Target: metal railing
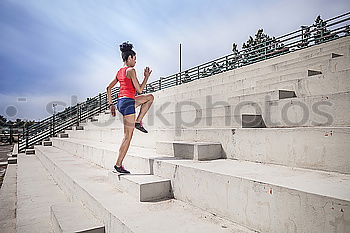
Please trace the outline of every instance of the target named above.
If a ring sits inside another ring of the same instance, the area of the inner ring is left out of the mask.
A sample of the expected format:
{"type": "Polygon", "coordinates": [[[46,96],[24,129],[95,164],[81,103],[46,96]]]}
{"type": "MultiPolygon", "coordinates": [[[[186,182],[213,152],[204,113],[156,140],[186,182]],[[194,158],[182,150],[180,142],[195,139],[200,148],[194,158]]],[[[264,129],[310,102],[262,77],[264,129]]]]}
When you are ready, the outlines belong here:
{"type": "MultiPolygon", "coordinates": [[[[349,12],[324,21],[316,22],[309,26],[301,26],[301,29],[295,31],[276,38],[271,38],[256,44],[248,48],[241,50],[189,69],[157,80],[147,84],[142,94],[150,93],[196,80],[204,78],[220,73],[228,71],[295,51],[344,37],[350,35],[350,26],[346,24],[350,21],[350,12],[349,12]]],[[[74,125],[79,125],[79,123],[108,108],[107,92],[103,92],[96,96],[74,106],[67,108],[63,111],[53,115],[31,126],[23,129],[23,134],[20,136],[18,149],[20,153],[25,149],[46,138],[56,136],[58,132],[74,125]]],[[[112,96],[113,102],[115,102],[119,91],[119,87],[112,88],[112,96]]]]}

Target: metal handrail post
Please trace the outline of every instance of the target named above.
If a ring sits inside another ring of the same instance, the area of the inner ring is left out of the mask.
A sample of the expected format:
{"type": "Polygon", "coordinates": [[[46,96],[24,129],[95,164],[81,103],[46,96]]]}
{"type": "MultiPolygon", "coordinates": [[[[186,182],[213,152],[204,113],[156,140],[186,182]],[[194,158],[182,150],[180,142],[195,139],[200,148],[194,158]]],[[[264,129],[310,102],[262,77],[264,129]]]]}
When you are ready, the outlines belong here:
{"type": "Polygon", "coordinates": [[[26,147],[24,148],[28,148],[29,146],[29,135],[28,128],[28,124],[27,123],[25,124],[26,130],[26,147]]]}
{"type": "Polygon", "coordinates": [[[102,112],[102,102],[101,93],[99,93],[99,112],[102,112]]]}

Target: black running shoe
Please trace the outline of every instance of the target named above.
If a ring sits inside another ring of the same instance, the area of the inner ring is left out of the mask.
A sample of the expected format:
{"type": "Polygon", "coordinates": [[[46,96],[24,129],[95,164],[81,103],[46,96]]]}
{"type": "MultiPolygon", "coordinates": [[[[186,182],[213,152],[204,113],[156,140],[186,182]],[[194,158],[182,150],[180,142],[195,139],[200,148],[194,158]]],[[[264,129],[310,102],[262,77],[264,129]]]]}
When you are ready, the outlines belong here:
{"type": "Polygon", "coordinates": [[[120,173],[130,174],[131,173],[122,166],[118,167],[117,165],[114,165],[115,170],[120,173]]]}
{"type": "Polygon", "coordinates": [[[135,128],[145,133],[149,133],[148,132],[143,126],[141,121],[140,123],[135,123],[135,128]]]}

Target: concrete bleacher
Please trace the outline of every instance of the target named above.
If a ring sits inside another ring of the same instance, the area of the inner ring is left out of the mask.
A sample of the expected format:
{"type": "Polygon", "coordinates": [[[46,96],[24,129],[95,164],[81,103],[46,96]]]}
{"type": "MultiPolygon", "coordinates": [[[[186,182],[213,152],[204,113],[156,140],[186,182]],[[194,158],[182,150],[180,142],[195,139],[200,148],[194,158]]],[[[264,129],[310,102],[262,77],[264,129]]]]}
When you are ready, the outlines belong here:
{"type": "MultiPolygon", "coordinates": [[[[350,232],[350,98],[350,36],[253,64],[174,87],[155,92],[154,104],[143,120],[148,135],[135,130],[124,166],[131,171],[131,175],[118,175],[112,171],[123,135],[123,126],[120,114],[113,118],[107,110],[77,127],[72,128],[50,139],[50,143],[34,146],[35,152],[30,158],[38,158],[42,165],[55,181],[72,205],[60,197],[60,204],[50,203],[48,210],[52,226],[74,225],[84,214],[97,221],[89,229],[111,232],[248,232],[274,233],[289,232],[302,233],[306,232],[345,233],[350,232]],[[62,213],[68,204],[73,217],[67,220],[62,213]]],[[[26,155],[19,155],[19,166],[24,160],[26,155]]]]}

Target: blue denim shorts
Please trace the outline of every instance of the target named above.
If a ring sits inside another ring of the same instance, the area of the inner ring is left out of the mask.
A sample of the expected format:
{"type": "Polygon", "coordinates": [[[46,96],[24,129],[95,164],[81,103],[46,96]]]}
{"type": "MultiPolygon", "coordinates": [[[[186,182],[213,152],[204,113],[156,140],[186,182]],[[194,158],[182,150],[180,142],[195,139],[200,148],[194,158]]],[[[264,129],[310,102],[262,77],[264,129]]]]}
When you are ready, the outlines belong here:
{"type": "Polygon", "coordinates": [[[127,115],[134,114],[136,113],[135,108],[135,99],[127,97],[122,97],[124,98],[119,98],[117,101],[117,108],[120,113],[124,116],[127,115]]]}

